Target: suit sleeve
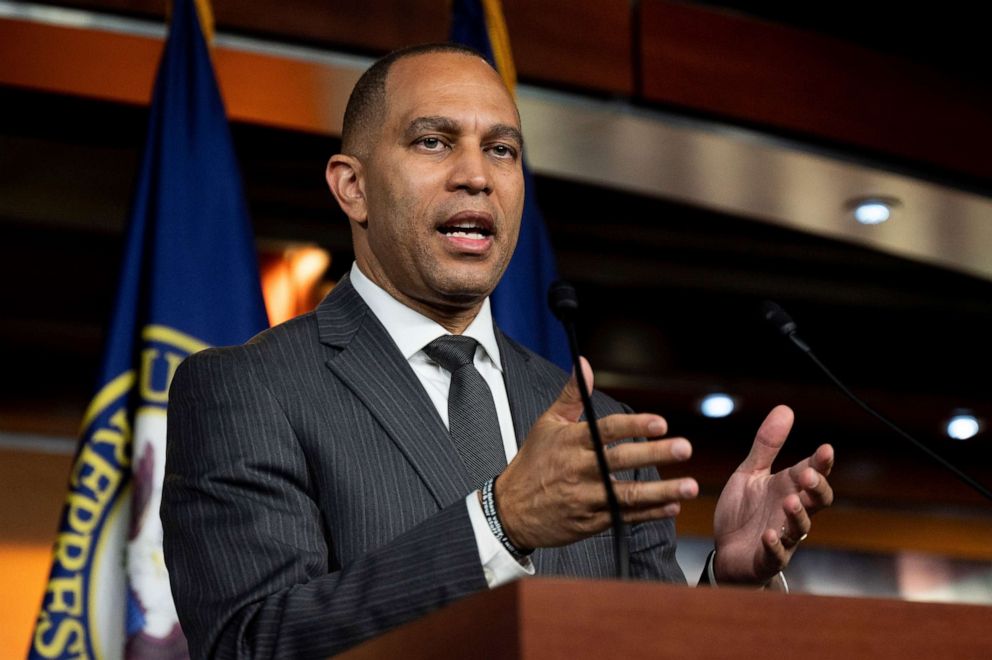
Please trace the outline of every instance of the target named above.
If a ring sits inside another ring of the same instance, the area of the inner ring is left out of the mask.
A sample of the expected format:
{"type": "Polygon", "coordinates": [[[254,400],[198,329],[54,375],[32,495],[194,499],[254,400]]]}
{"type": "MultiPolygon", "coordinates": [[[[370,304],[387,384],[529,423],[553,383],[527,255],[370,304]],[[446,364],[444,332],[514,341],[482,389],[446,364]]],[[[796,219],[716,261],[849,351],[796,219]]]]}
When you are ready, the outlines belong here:
{"type": "Polygon", "coordinates": [[[225,351],[207,351],[189,358],[177,371],[170,394],[167,453],[162,509],[165,556],[176,606],[193,657],[250,658],[325,657],[486,587],[466,506],[461,500],[338,571],[329,565],[332,551],[312,489],[309,465],[287,418],[271,393],[225,351]]]}
{"type": "MultiPolygon", "coordinates": [[[[676,557],[677,539],[674,517],[643,522],[630,526],[630,567],[632,576],[639,579],[654,580],[677,584],[686,584],[686,579],[676,557]]],[[[640,481],[656,481],[662,478],[655,466],[636,470],[626,477],[640,481]]],[[[625,404],[621,404],[623,413],[633,414],[633,410],[625,404]]],[[[636,441],[644,441],[643,437],[636,441]]]]}
{"type": "MultiPolygon", "coordinates": [[[[631,574],[638,579],[648,579],[677,584],[686,584],[686,579],[676,557],[677,544],[674,518],[668,518],[660,520],[648,521],[631,526],[630,537],[630,562],[631,574]]],[[[636,480],[647,481],[661,479],[654,468],[637,471],[636,480]]]]}

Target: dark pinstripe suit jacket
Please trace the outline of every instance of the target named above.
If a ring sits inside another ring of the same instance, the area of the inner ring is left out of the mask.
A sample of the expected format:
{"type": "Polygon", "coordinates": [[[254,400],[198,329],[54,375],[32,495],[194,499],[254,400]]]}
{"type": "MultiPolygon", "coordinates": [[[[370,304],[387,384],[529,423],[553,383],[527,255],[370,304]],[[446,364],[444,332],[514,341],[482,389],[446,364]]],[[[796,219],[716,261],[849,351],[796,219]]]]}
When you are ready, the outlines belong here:
{"type": "MultiPolygon", "coordinates": [[[[464,499],[471,487],[444,425],[418,379],[375,317],[345,278],[315,311],[262,333],[244,346],[204,351],[189,358],[177,371],[170,394],[167,459],[162,508],[165,554],[177,608],[194,657],[324,657],[486,587],[464,499]]],[[[565,373],[497,332],[518,443],[557,395],[565,380],[565,373]]],[[[607,577],[613,574],[612,539],[605,533],[564,548],[538,549],[533,557],[538,573],[607,577]]],[[[632,574],[645,578],[685,581],[674,557],[674,526],[668,521],[635,526],[630,533],[632,574]]],[[[624,409],[614,401],[599,395],[598,412],[606,415],[624,409]]]]}

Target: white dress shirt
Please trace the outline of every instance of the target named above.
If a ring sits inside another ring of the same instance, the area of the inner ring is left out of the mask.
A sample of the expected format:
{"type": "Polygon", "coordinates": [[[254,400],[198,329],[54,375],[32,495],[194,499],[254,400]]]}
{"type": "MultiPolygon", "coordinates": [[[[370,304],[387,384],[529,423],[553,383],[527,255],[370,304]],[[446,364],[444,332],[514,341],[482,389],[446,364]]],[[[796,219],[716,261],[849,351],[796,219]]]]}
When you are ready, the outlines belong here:
{"type": "MultiPolygon", "coordinates": [[[[355,290],[382,324],[419,379],[445,425],[448,426],[448,394],[452,375],[426,355],[423,348],[440,336],[451,334],[444,327],[398,301],[364,275],[355,261],[350,272],[351,282],[355,290]]],[[[517,452],[517,445],[492,318],[488,297],[477,316],[463,333],[479,342],[474,358],[474,365],[485,380],[492,393],[499,423],[507,464],[511,461],[517,452]]],[[[494,587],[524,576],[534,574],[534,567],[528,558],[523,565],[515,559],[493,535],[486,521],[476,491],[466,496],[466,503],[475,536],[480,559],[488,585],[494,587]]]]}

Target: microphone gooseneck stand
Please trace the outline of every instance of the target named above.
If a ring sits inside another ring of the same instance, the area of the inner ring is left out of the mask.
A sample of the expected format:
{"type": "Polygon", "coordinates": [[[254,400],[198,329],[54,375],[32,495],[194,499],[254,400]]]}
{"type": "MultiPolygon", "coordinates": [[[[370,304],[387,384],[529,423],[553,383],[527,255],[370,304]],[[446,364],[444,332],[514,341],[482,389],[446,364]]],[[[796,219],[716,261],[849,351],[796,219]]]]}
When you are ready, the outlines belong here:
{"type": "Polygon", "coordinates": [[[848,398],[900,436],[912,443],[916,447],[987,499],[992,501],[992,492],[980,483],[965,473],[904,430],[873,409],[849,390],[814,354],[809,345],[798,336],[796,323],[784,310],[781,306],[771,301],[764,301],[762,308],[764,318],[770,324],[783,336],[789,340],[793,345],[810,358],[813,362],[848,398]]]}
{"type": "Polygon", "coordinates": [[[600,474],[606,492],[607,502],[610,513],[614,542],[616,578],[629,579],[629,550],[626,532],[605,455],[605,449],[599,432],[597,418],[579,358],[580,355],[575,327],[575,317],[578,307],[577,295],[573,287],[565,282],[559,281],[552,284],[549,290],[548,299],[551,310],[562,323],[567,335],[573,366],[581,396],[585,415],[591,434],[600,474]]]}

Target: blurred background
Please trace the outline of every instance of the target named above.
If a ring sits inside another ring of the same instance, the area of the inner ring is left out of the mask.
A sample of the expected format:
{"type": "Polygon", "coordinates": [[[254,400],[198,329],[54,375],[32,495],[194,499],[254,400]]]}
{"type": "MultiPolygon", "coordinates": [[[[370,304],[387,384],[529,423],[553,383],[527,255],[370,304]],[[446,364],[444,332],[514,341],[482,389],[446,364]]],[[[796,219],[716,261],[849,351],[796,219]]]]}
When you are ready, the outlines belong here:
{"type": "MultiPolygon", "coordinates": [[[[518,95],[535,189],[564,277],[576,284],[581,304],[580,341],[596,372],[596,385],[636,408],[666,415],[673,433],[692,438],[696,454],[684,471],[699,478],[703,494],[680,515],[681,563],[692,580],[707,551],[715,497],[745,453],[762,418],[777,402],[793,406],[798,422],[781,461],[797,460],[827,440],[836,446],[835,507],[819,516],[789,576],[794,590],[992,604],[992,505],[847,400],[805,358],[762,323],[760,304],[770,298],[786,307],[819,357],[855,392],[976,480],[991,486],[992,352],[992,90],[987,73],[988,48],[975,5],[954,0],[912,8],[902,3],[669,2],[660,0],[504,0],[503,5],[519,79],[518,95]]],[[[156,0],[0,2],[0,485],[1,649],[23,649],[40,602],[80,420],[94,389],[123,246],[123,231],[145,133],[151,86],[165,31],[165,2],[156,0]]],[[[215,0],[214,63],[228,110],[257,240],[269,315],[273,323],[311,308],[352,264],[349,229],[325,187],[323,166],[339,145],[340,120],[351,85],[373,58],[399,46],[446,39],[450,8],[441,0],[215,0]]]]}

